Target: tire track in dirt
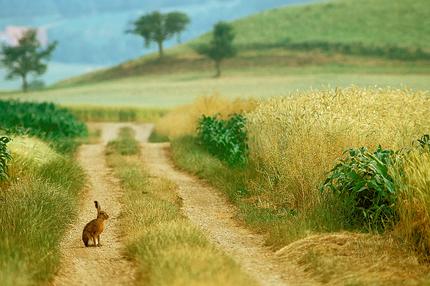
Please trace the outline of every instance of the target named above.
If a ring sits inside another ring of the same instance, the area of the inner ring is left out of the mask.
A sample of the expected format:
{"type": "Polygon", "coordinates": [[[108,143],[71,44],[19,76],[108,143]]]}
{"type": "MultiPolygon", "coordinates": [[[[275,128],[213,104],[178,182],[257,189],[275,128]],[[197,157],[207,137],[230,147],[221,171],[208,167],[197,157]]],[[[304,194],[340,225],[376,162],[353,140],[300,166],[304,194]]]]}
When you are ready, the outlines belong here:
{"type": "Polygon", "coordinates": [[[154,176],[167,178],[178,185],[179,195],[183,201],[183,210],[186,216],[206,233],[208,238],[233,258],[243,269],[247,273],[262,285],[288,285],[309,285],[305,281],[296,276],[297,271],[281,262],[274,252],[264,246],[264,237],[254,233],[239,225],[235,219],[236,211],[234,207],[217,191],[202,181],[184,172],[177,170],[170,159],[170,143],[146,143],[142,140],[143,158],[150,173],[154,176]]]}
{"type": "MultiPolygon", "coordinates": [[[[62,267],[52,283],[54,285],[132,285],[134,278],[134,265],[126,259],[122,252],[123,247],[118,217],[121,210],[120,200],[121,194],[118,182],[113,177],[106,164],[104,151],[106,143],[116,138],[119,128],[131,124],[105,123],[95,127],[101,128],[101,143],[82,145],[79,149],[77,159],[85,171],[88,177],[88,184],[81,203],[78,217],[67,233],[62,244],[62,267]],[[102,207],[110,216],[104,231],[101,236],[102,247],[85,247],[81,239],[82,231],[85,224],[96,217],[95,200],[99,201],[102,207]]],[[[139,130],[146,127],[135,128],[139,130]]]]}

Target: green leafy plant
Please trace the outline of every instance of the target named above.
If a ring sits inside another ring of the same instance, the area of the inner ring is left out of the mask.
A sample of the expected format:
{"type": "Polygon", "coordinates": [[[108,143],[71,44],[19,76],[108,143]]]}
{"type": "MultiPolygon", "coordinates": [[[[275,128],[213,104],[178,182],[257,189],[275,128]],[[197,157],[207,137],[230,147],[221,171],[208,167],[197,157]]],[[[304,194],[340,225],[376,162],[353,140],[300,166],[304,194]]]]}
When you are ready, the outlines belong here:
{"type": "Polygon", "coordinates": [[[330,172],[322,187],[322,190],[328,190],[350,202],[352,208],[351,219],[353,223],[362,226],[367,226],[376,230],[383,230],[388,222],[395,218],[396,191],[393,179],[389,172],[390,165],[395,161],[395,151],[382,149],[380,145],[374,153],[370,152],[364,147],[348,150],[346,158],[342,159],[330,172]]]}
{"type": "Polygon", "coordinates": [[[10,152],[7,148],[7,143],[10,142],[10,138],[6,136],[1,136],[0,139],[0,181],[8,178],[7,172],[8,166],[8,162],[11,158],[10,152]]]}
{"type": "Polygon", "coordinates": [[[426,134],[421,137],[421,138],[417,140],[417,142],[421,148],[425,150],[430,152],[430,135],[428,134],[426,134]]]}
{"type": "Polygon", "coordinates": [[[69,110],[59,107],[51,103],[22,102],[13,100],[0,101],[0,110],[3,110],[0,114],[0,128],[8,129],[11,133],[20,134],[26,134],[38,137],[44,140],[51,142],[56,149],[63,152],[70,152],[76,147],[77,143],[74,139],[87,135],[87,129],[84,123],[80,122],[69,110]]]}
{"type": "Polygon", "coordinates": [[[201,144],[207,148],[209,152],[227,163],[231,166],[244,166],[247,162],[248,147],[247,142],[247,135],[245,125],[246,120],[244,116],[240,114],[233,114],[228,120],[218,119],[218,115],[212,116],[202,116],[199,121],[198,132],[198,137],[201,144]]]}

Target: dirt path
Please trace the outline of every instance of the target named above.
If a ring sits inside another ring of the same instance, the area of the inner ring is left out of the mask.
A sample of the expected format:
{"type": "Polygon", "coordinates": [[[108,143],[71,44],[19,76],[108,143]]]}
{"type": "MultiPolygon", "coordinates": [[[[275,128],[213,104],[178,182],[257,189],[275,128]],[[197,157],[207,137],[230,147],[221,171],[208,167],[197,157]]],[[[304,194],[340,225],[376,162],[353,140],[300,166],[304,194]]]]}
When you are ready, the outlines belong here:
{"type": "Polygon", "coordinates": [[[174,168],[172,163],[169,158],[169,143],[153,144],[143,143],[143,156],[150,172],[155,176],[164,177],[176,183],[179,188],[179,194],[183,201],[183,210],[188,218],[195,224],[206,232],[209,239],[219,246],[242,266],[243,270],[258,281],[262,285],[286,285],[291,279],[286,270],[277,259],[272,251],[263,246],[263,237],[255,234],[238,224],[233,218],[235,215],[235,209],[215,190],[196,178],[174,168]]]}
{"type": "MultiPolygon", "coordinates": [[[[119,128],[127,124],[113,124],[102,124],[101,143],[81,146],[78,153],[78,161],[87,173],[89,182],[85,196],[81,204],[78,218],[66,235],[62,245],[62,252],[63,256],[62,267],[52,285],[131,285],[134,278],[134,267],[131,262],[127,261],[122,253],[121,235],[118,218],[121,206],[119,200],[121,195],[118,182],[113,179],[106,165],[104,153],[105,144],[116,137],[119,128]],[[98,200],[103,208],[110,216],[104,232],[101,236],[102,247],[91,247],[85,248],[81,239],[82,231],[86,223],[95,218],[96,212],[93,200],[98,200]]],[[[145,134],[145,130],[140,130],[141,136],[145,134]]],[[[148,129],[140,126],[137,130],[141,128],[148,129]]]]}

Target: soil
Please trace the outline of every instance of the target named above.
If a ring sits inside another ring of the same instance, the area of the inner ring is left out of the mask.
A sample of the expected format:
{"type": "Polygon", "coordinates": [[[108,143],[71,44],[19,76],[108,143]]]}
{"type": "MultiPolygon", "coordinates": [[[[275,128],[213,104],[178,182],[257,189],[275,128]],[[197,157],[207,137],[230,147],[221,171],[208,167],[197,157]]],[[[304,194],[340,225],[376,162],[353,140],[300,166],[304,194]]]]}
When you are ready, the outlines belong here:
{"type": "Polygon", "coordinates": [[[104,153],[105,145],[116,137],[120,128],[124,126],[132,127],[135,131],[136,137],[142,144],[143,158],[151,175],[167,178],[178,185],[178,193],[183,203],[182,210],[192,223],[204,231],[208,239],[233,258],[242,268],[247,273],[262,285],[309,285],[303,280],[294,274],[298,272],[281,261],[279,257],[270,249],[264,245],[264,237],[247,229],[236,220],[237,210],[227,201],[223,195],[203,181],[175,168],[170,158],[170,147],[168,143],[146,143],[153,127],[149,124],[141,125],[126,123],[104,123],[102,124],[93,124],[92,128],[99,128],[101,132],[101,139],[99,144],[89,144],[81,146],[78,153],[78,161],[87,173],[89,183],[80,207],[79,216],[66,235],[62,245],[63,254],[62,267],[52,285],[128,285],[133,284],[135,272],[133,263],[127,260],[122,251],[124,247],[118,218],[121,211],[120,201],[121,193],[117,180],[115,180],[106,164],[104,153]],[[102,247],[85,247],[80,237],[85,224],[96,217],[95,200],[99,201],[102,207],[110,216],[105,230],[101,236],[102,247]]]}

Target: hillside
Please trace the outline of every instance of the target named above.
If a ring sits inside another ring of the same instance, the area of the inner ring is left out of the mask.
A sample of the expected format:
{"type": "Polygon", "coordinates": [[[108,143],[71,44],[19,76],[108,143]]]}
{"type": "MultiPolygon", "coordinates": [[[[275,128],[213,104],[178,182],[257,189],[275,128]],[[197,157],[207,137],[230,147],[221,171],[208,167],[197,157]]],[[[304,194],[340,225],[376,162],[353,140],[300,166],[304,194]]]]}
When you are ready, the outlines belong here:
{"type": "MultiPolygon", "coordinates": [[[[274,9],[232,22],[237,34],[236,42],[240,52],[237,58],[226,63],[226,69],[239,70],[251,67],[281,67],[328,66],[330,72],[341,67],[340,71],[351,70],[376,70],[391,73],[427,72],[427,65],[430,58],[430,7],[426,0],[409,1],[399,0],[364,0],[360,1],[344,0],[335,0],[329,2],[295,6],[274,9]]],[[[195,53],[192,47],[208,40],[210,34],[205,34],[197,39],[170,50],[165,61],[158,61],[154,55],[143,57],[103,71],[83,76],[67,83],[89,82],[122,77],[159,73],[163,74],[198,70],[211,68],[211,63],[195,53]]]]}

